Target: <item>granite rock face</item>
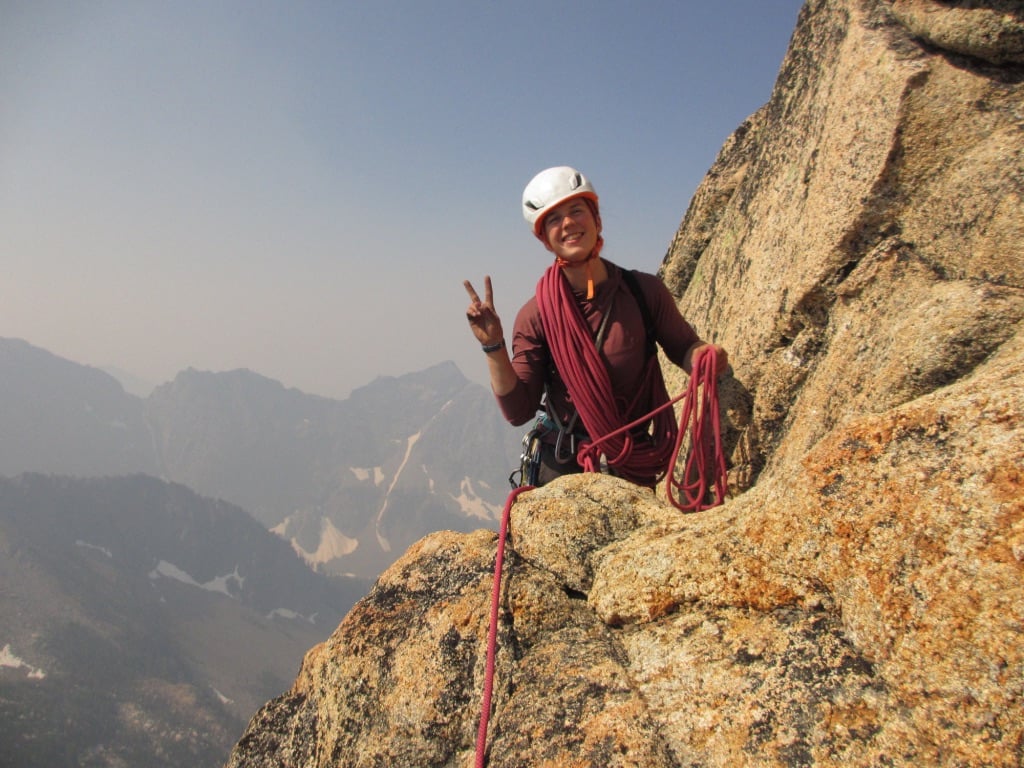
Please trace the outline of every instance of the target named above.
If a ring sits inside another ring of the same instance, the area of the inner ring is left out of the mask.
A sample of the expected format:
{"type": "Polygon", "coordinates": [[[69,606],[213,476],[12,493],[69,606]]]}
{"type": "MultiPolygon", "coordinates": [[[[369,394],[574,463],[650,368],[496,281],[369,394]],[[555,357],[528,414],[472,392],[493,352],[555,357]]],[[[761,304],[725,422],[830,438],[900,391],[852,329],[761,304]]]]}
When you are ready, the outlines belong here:
{"type": "MultiPolygon", "coordinates": [[[[1024,91],[1020,64],[992,64],[1024,55],[1024,6],[1020,2],[812,1],[805,5],[770,101],[731,136],[694,197],[661,270],[698,332],[727,346],[736,375],[722,386],[732,427],[734,486],[747,489],[764,470],[791,465],[838,424],[865,413],[880,413],[969,375],[1015,333],[1024,311],[1024,91]],[[961,52],[968,47],[980,56],[983,46],[942,42],[973,37],[990,41],[982,59],[961,52]]],[[[668,388],[682,390],[678,375],[668,388]]]]}
{"type": "MultiPolygon", "coordinates": [[[[513,507],[500,603],[488,766],[1018,766],[1024,764],[1024,429],[1024,245],[1024,100],[1020,3],[810,0],[804,8],[771,100],[730,138],[695,197],[663,266],[662,274],[701,333],[727,346],[734,369],[720,384],[731,452],[733,499],[713,510],[685,516],[650,492],[605,475],[570,476],[520,496],[513,507]]],[[[258,712],[230,758],[229,766],[472,766],[483,684],[495,534],[434,533],[410,549],[346,617],[329,641],[309,652],[293,688],[258,712]]]]}

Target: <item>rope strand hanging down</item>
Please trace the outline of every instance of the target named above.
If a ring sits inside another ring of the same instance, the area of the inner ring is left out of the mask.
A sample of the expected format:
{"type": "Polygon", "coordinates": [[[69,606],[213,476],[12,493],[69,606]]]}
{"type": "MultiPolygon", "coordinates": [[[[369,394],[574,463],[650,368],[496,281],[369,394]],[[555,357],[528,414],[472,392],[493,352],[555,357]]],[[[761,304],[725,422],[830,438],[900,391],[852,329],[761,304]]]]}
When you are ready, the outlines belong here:
{"type": "Polygon", "coordinates": [[[671,462],[666,478],[666,492],[668,500],[677,508],[685,512],[701,511],[724,503],[727,490],[727,471],[721,433],[717,374],[717,353],[713,347],[708,347],[694,360],[680,420],[671,462]],[[681,480],[676,481],[675,472],[687,433],[690,435],[690,447],[687,453],[681,480]],[[713,486],[714,498],[709,501],[708,494],[713,486]]]}
{"type": "Polygon", "coordinates": [[[519,494],[532,489],[532,486],[523,486],[512,490],[507,498],[503,511],[500,525],[493,580],[490,612],[482,705],[476,745],[476,768],[484,768],[486,761],[487,732],[489,722],[496,651],[496,639],[501,580],[505,547],[511,508],[519,494]]]}
{"type": "MultiPolygon", "coordinates": [[[[694,361],[688,388],[682,393],[650,413],[592,442],[591,446],[599,457],[600,446],[616,436],[650,420],[659,411],[672,408],[678,401],[685,400],[666,480],[666,491],[669,501],[683,512],[701,511],[724,503],[726,489],[726,467],[721,441],[716,370],[716,354],[713,348],[708,348],[694,361]],[[690,434],[690,448],[683,469],[683,481],[676,481],[674,476],[686,434],[690,434]],[[708,503],[708,492],[713,485],[715,491],[713,500],[708,503]],[[682,492],[683,498],[674,497],[673,490],[682,492]]],[[[500,524],[493,579],[481,713],[477,737],[475,768],[485,768],[496,650],[496,636],[505,545],[508,531],[511,509],[518,495],[534,487],[523,486],[512,490],[507,498],[500,524]]],[[[588,458],[584,471],[596,471],[593,460],[588,458]]]]}

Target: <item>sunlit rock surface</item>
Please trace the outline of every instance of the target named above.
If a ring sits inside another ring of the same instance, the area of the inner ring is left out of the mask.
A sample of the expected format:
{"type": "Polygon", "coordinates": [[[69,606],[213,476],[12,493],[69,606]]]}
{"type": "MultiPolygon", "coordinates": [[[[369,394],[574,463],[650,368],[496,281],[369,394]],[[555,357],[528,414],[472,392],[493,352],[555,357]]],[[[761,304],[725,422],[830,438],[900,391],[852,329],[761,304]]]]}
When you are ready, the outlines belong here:
{"type": "MultiPolygon", "coordinates": [[[[1024,763],[1024,436],[1020,427],[1024,401],[1024,212],[1021,205],[1024,137],[1021,3],[811,0],[803,10],[771,100],[731,136],[691,204],[663,265],[663,276],[702,335],[728,347],[733,369],[720,385],[735,497],[717,509],[684,516],[656,496],[611,477],[575,475],[521,496],[513,509],[501,600],[488,766],[1018,766],[1024,763]]],[[[436,533],[408,550],[323,645],[310,652],[292,690],[259,711],[231,757],[229,766],[471,766],[479,715],[496,535],[436,533]]],[[[682,375],[669,376],[670,389],[682,389],[682,375]]]]}

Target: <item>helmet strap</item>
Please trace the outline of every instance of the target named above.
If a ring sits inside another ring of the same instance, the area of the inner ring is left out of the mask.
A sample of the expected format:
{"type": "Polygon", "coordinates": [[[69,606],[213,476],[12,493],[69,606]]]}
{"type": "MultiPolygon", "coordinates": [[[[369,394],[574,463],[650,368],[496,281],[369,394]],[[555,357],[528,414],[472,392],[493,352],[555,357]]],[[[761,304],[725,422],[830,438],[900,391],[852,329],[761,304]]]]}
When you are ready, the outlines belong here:
{"type": "MultiPolygon", "coordinates": [[[[604,244],[603,237],[599,235],[595,247],[586,259],[585,262],[587,278],[587,300],[593,299],[595,292],[593,273],[593,261],[598,258],[604,244]]],[[[563,269],[577,265],[560,257],[556,257],[556,264],[563,269]]]]}

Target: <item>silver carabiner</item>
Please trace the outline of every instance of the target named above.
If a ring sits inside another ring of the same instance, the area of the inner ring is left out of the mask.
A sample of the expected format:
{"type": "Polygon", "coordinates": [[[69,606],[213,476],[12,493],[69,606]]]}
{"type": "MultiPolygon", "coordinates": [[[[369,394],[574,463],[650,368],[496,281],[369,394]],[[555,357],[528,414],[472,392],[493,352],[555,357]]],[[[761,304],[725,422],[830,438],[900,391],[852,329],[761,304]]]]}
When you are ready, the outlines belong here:
{"type": "Polygon", "coordinates": [[[577,438],[574,432],[575,426],[580,415],[577,410],[573,415],[568,424],[559,426],[554,455],[557,462],[563,464],[575,459],[578,447],[577,438]],[[569,435],[569,447],[570,451],[567,455],[563,453],[563,442],[566,435],[569,435]]]}

